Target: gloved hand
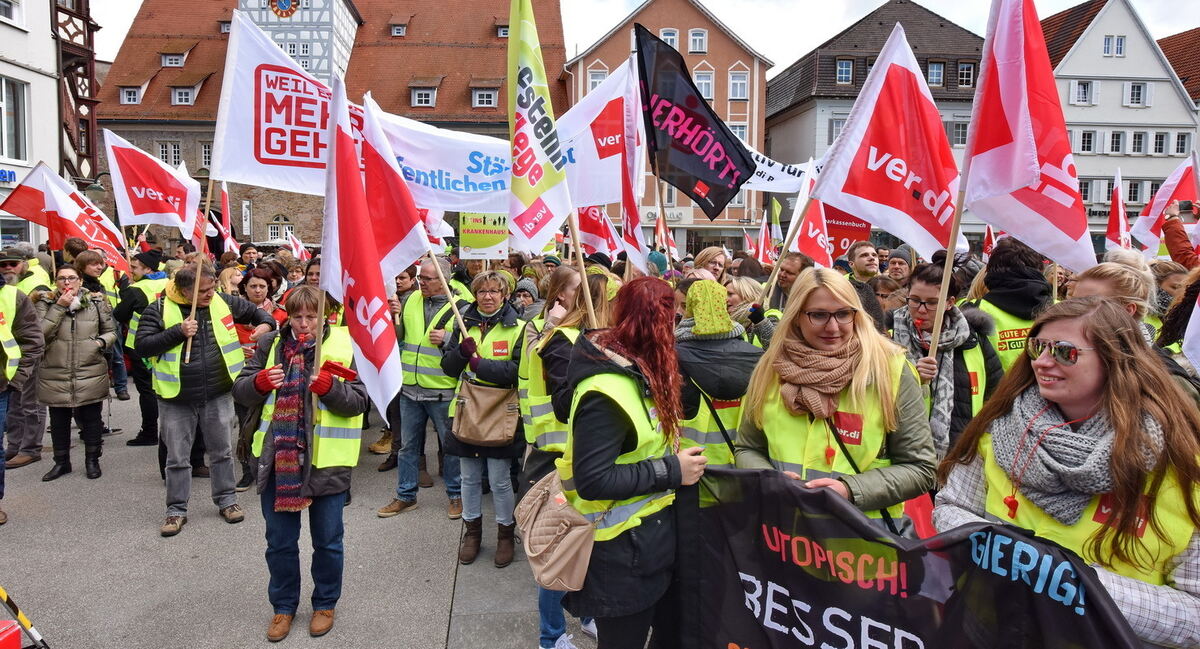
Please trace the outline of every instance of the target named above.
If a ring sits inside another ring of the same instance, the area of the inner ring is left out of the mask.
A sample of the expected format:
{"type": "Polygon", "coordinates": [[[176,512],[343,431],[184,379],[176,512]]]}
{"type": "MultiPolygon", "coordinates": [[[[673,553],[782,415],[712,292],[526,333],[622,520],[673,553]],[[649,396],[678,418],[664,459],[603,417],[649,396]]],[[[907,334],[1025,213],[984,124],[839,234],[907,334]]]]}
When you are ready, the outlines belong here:
{"type": "Polygon", "coordinates": [[[283,377],[282,367],[279,365],[261,370],[255,375],[254,386],[259,393],[264,395],[269,393],[282,385],[283,377]]]}
{"type": "Polygon", "coordinates": [[[311,380],[309,384],[309,389],[318,395],[323,396],[328,393],[332,386],[333,382],[333,375],[329,372],[325,370],[321,370],[318,374],[316,379],[311,380]]]}
{"type": "Polygon", "coordinates": [[[459,349],[461,355],[465,358],[470,358],[476,355],[477,351],[477,344],[472,337],[467,337],[461,341],[459,349]]]}
{"type": "Polygon", "coordinates": [[[748,313],[748,317],[752,324],[756,325],[762,322],[765,317],[765,312],[761,304],[754,303],[751,307],[748,313]]]}
{"type": "Polygon", "coordinates": [[[482,358],[476,355],[469,358],[468,363],[472,372],[478,372],[478,368],[482,360],[482,358]]]}

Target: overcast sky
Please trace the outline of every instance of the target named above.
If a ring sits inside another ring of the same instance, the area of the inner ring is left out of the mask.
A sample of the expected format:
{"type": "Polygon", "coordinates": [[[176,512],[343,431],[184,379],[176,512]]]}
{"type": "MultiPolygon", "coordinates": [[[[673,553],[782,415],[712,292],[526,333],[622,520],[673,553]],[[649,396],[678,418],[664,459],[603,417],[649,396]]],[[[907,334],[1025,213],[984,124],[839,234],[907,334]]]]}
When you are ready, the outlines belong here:
{"type": "MultiPolygon", "coordinates": [[[[801,56],[882,4],[883,0],[701,0],[717,17],[754,48],[776,64],[770,74],[777,73],[801,56]]],[[[640,4],[641,0],[561,0],[568,58],[588,47],[640,4]]],[[[93,18],[104,28],[97,34],[98,57],[107,61],[114,58],[142,0],[103,0],[92,5],[93,18]]],[[[1182,10],[1194,0],[1133,0],[1133,4],[1156,39],[1200,25],[1200,13],[1182,10]]],[[[984,0],[921,0],[921,4],[954,22],[981,35],[985,30],[989,3],[984,0]]],[[[1081,0],[1036,0],[1039,16],[1044,17],[1080,3],[1081,0]]]]}

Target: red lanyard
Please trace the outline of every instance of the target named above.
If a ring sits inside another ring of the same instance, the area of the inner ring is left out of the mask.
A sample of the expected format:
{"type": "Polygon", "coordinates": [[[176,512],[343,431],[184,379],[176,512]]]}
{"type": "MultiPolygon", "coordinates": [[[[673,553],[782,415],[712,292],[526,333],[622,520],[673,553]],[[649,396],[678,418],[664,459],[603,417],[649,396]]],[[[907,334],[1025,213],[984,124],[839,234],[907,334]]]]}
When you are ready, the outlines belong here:
{"type": "Polygon", "coordinates": [[[1016,497],[1024,474],[1032,462],[1038,448],[1051,430],[1083,421],[1088,417],[1083,417],[1049,427],[1039,435],[1025,459],[1023,464],[1020,464],[1022,451],[1029,433],[1035,423],[1051,405],[1047,404],[1034,417],[1027,426],[1021,437],[1014,458],[1013,466],[1014,474],[1012,478],[1013,487],[1010,494],[1002,500],[1008,508],[1009,519],[1015,519],[1019,503],[1016,497]]]}

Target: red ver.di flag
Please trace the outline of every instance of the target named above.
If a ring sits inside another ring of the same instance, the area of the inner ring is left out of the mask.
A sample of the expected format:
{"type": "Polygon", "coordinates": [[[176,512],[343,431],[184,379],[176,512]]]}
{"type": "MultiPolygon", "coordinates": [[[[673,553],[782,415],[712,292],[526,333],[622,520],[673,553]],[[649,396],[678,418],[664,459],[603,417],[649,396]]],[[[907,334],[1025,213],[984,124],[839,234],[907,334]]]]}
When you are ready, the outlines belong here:
{"type": "Polygon", "coordinates": [[[710,219],[715,219],[738,192],[742,185],[754,175],[756,165],[751,154],[710,107],[693,82],[687,63],[676,49],[655,36],[641,24],[635,24],[638,64],[647,146],[655,174],[694,200],[710,219]]]}
{"type": "Polygon", "coordinates": [[[1148,256],[1152,257],[1158,253],[1162,236],[1162,229],[1166,219],[1165,210],[1175,200],[1197,200],[1197,185],[1194,158],[1189,158],[1184,161],[1169,175],[1147,203],[1131,230],[1132,235],[1148,249],[1148,256]]]}
{"type": "Polygon", "coordinates": [[[200,184],[187,173],[183,164],[177,170],[106,129],[104,133],[105,143],[119,222],[124,226],[156,224],[178,228],[183,235],[190,237],[196,229],[196,220],[199,213],[200,184]]]}
{"type": "Polygon", "coordinates": [[[400,388],[402,377],[395,330],[392,325],[387,299],[389,295],[381,269],[382,255],[378,248],[364,187],[359,157],[351,131],[349,108],[342,79],[334,78],[329,134],[330,153],[325,192],[321,287],[344,305],[346,322],[353,344],[358,373],[379,413],[386,413],[388,405],[400,388]]]}
{"type": "Polygon", "coordinates": [[[1115,176],[1110,206],[1110,214],[1107,227],[1105,244],[1106,250],[1121,249],[1128,249],[1132,247],[1128,221],[1124,201],[1124,194],[1120,170],[1119,167],[1115,176]]]}
{"type": "Polygon", "coordinates": [[[580,243],[586,255],[601,252],[614,259],[623,248],[615,228],[605,212],[603,206],[591,206],[579,210],[579,225],[580,243]]]}
{"type": "Polygon", "coordinates": [[[1096,263],[1088,226],[1087,217],[1078,187],[1077,172],[1044,37],[1032,0],[993,0],[970,127],[964,165],[967,170],[965,206],[978,218],[1002,230],[1073,272],[1082,272],[1096,263]]]}
{"type": "MultiPolygon", "coordinates": [[[[920,67],[907,42],[901,24],[896,24],[867,78],[838,139],[834,142],[812,193],[816,199],[870,223],[907,242],[925,259],[948,246],[958,186],[959,174],[938,109],[933,100],[920,67]]],[[[964,239],[958,244],[963,250],[967,247],[964,239]]]]}

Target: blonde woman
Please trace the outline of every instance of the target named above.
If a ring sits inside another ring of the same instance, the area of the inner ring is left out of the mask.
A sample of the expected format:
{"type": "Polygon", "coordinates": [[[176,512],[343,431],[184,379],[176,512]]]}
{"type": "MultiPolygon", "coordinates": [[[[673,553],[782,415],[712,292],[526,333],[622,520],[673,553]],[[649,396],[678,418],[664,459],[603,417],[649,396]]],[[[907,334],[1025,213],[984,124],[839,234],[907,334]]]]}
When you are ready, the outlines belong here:
{"type": "MultiPolygon", "coordinates": [[[[723,248],[716,246],[710,246],[702,250],[696,255],[695,262],[695,269],[708,271],[714,280],[724,285],[729,275],[726,271],[726,267],[729,261],[723,248]]],[[[707,277],[702,277],[702,279],[710,279],[707,277]]]]}
{"type": "Polygon", "coordinates": [[[817,268],[797,279],[773,342],[752,374],[735,446],[736,467],[779,470],[809,488],[829,488],[895,531],[903,531],[902,503],[933,488],[936,456],[919,380],[905,356],[904,350],[878,333],[848,279],[833,270],[817,268]]]}
{"type": "Polygon", "coordinates": [[[754,308],[761,296],[762,284],[749,277],[731,276],[726,284],[726,305],[731,319],[744,327],[747,341],[760,347],[768,346],[777,325],[775,319],[767,317],[761,306],[754,308]]]}

